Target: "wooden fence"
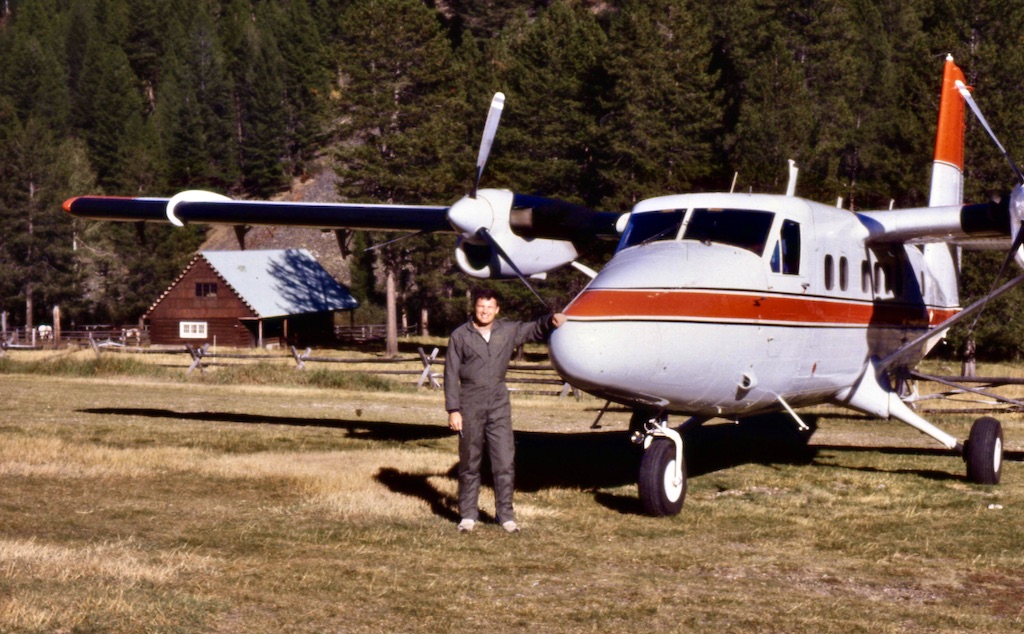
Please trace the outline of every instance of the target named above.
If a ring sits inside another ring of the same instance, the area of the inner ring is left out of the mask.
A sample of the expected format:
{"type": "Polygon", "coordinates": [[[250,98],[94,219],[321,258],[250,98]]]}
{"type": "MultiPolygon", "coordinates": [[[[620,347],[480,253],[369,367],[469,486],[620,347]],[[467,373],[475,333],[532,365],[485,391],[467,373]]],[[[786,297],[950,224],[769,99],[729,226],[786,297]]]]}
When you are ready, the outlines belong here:
{"type": "MultiPolygon", "coordinates": [[[[97,355],[113,352],[128,354],[161,354],[166,355],[189,354],[189,364],[185,372],[203,371],[207,368],[256,362],[272,362],[289,361],[294,362],[296,370],[305,370],[311,364],[337,364],[345,366],[360,366],[360,369],[346,370],[373,374],[416,377],[415,386],[436,389],[443,389],[443,358],[438,358],[441,349],[434,347],[429,354],[421,347],[417,347],[418,357],[401,357],[343,358],[324,356],[315,356],[311,347],[300,353],[293,345],[287,354],[254,354],[209,352],[209,345],[157,350],[123,345],[116,342],[93,340],[90,345],[97,355]],[[416,364],[419,368],[413,369],[396,367],[402,365],[416,364]]],[[[579,391],[559,377],[553,366],[549,364],[511,363],[506,381],[510,385],[509,392],[566,396],[570,394],[579,398],[579,391]],[[536,389],[540,386],[549,386],[549,389],[536,389]]]]}

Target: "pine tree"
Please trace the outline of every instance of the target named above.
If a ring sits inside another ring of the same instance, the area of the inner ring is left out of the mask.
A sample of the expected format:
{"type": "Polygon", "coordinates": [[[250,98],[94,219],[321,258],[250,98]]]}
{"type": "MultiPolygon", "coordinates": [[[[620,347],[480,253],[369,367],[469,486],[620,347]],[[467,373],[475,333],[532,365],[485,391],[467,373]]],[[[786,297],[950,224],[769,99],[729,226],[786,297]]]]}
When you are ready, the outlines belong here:
{"type": "Polygon", "coordinates": [[[507,96],[501,131],[493,156],[492,179],[517,191],[534,192],[595,205],[597,174],[594,145],[598,128],[598,95],[604,91],[606,84],[601,62],[605,54],[606,38],[593,14],[585,8],[565,0],[557,0],[534,21],[517,20],[506,29],[496,55],[497,63],[506,71],[499,76],[507,96]]]}
{"type": "MultiPolygon", "coordinates": [[[[337,115],[348,122],[340,129],[344,139],[337,154],[340,194],[352,200],[413,203],[449,200],[458,185],[456,164],[464,163],[463,174],[472,169],[472,159],[461,161],[466,155],[456,110],[451,109],[448,94],[457,91],[451,48],[434,13],[415,0],[363,0],[352,4],[342,17],[342,30],[346,38],[341,47],[338,60],[345,77],[344,110],[337,115]]],[[[418,248],[430,248],[429,241],[407,240],[375,250],[382,279],[389,286],[410,271],[409,254],[418,248]]],[[[388,339],[388,353],[397,352],[396,342],[388,339]]],[[[412,282],[407,277],[401,289],[409,290],[412,282]]],[[[398,318],[393,308],[388,318],[398,318]]],[[[397,297],[388,304],[404,301],[397,297]]]]}
{"type": "Polygon", "coordinates": [[[30,118],[24,122],[19,119],[9,100],[0,99],[0,156],[5,157],[0,163],[0,220],[6,228],[0,241],[0,309],[13,312],[23,309],[24,325],[30,327],[41,322],[52,306],[81,296],[78,277],[73,262],[73,219],[60,210],[60,201],[69,194],[69,185],[88,185],[89,177],[83,172],[86,163],[72,144],[59,142],[40,119],[30,118]]]}
{"type": "Polygon", "coordinates": [[[292,1],[278,9],[276,3],[264,3],[261,23],[272,29],[284,64],[281,74],[288,105],[288,151],[292,173],[298,175],[305,172],[307,164],[315,158],[320,151],[320,145],[324,138],[325,112],[330,86],[329,54],[317,23],[306,2],[292,1]]]}
{"type": "Polygon", "coordinates": [[[626,4],[612,22],[606,68],[609,75],[609,91],[602,99],[605,111],[601,118],[603,131],[599,150],[607,195],[602,208],[627,210],[641,199],[656,195],[691,191],[710,175],[713,167],[712,143],[720,131],[720,111],[714,73],[709,71],[711,57],[709,29],[697,17],[688,0],[662,0],[658,2],[631,2],[626,4]]]}
{"type": "Polygon", "coordinates": [[[168,35],[168,54],[164,66],[164,86],[157,108],[169,172],[168,179],[173,188],[211,188],[228,191],[239,182],[237,119],[232,90],[214,21],[205,2],[183,2],[183,10],[174,12],[168,35]]]}
{"type": "Polygon", "coordinates": [[[91,161],[98,174],[100,184],[113,193],[122,190],[119,159],[121,146],[129,140],[125,138],[125,123],[141,114],[143,107],[138,81],[132,72],[126,55],[119,45],[108,41],[101,29],[87,47],[75,101],[75,121],[88,145],[91,161]]]}

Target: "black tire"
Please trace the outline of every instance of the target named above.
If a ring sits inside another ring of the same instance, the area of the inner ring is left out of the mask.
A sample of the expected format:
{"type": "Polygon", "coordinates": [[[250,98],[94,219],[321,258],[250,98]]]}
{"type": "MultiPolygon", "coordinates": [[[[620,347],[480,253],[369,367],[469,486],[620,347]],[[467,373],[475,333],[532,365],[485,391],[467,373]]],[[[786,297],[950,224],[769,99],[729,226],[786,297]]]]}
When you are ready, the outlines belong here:
{"type": "Polygon", "coordinates": [[[676,515],[681,511],[685,497],[687,485],[685,462],[681,465],[683,477],[680,487],[673,487],[672,482],[675,459],[675,444],[667,438],[656,438],[645,452],[641,461],[638,482],[639,497],[645,511],[652,516],[661,516],[676,515]]]}
{"type": "Polygon", "coordinates": [[[969,481],[979,484],[994,485],[1000,482],[1003,457],[1003,435],[1000,422],[993,417],[984,417],[976,420],[971,429],[964,451],[964,456],[967,466],[967,477],[969,481]]]}

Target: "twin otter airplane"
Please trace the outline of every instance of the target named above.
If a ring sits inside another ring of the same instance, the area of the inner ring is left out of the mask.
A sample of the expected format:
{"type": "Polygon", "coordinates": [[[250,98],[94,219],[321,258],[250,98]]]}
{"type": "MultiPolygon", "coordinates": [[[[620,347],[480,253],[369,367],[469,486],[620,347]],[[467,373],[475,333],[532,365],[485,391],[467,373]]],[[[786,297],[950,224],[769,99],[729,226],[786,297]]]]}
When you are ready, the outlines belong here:
{"type": "Polygon", "coordinates": [[[168,199],[83,197],[68,199],[63,208],[78,217],[105,220],[252,225],[297,225],[323,228],[458,232],[456,259],[463,272],[479,278],[524,278],[575,261],[577,244],[595,237],[620,240],[614,258],[597,274],[590,283],[565,309],[567,323],[552,334],[549,355],[564,380],[590,393],[635,409],[635,440],[645,447],[639,475],[639,493],[646,511],[657,516],[679,513],[687,490],[682,436],[668,425],[668,414],[685,414],[696,425],[718,416],[732,419],[785,410],[802,426],[796,407],[828,403],[909,424],[965,458],[969,481],[993,485],[1000,480],[1003,453],[1001,424],[991,417],[978,419],[963,443],[913,412],[895,386],[954,323],[977,311],[985,302],[1024,281],[1022,274],[980,301],[962,310],[957,287],[960,248],[1008,247],[1017,264],[1024,264],[1020,242],[1024,189],[1018,184],[1006,204],[962,205],[964,116],[966,103],[978,113],[959,69],[949,57],[945,65],[929,207],[855,213],[793,196],[793,179],[787,195],[704,193],[665,196],[642,201],[628,214],[597,212],[561,201],[478,187],[503,108],[504,95],[496,94],[486,123],[472,193],[448,207],[235,201],[209,192],[187,191],[168,199]]]}

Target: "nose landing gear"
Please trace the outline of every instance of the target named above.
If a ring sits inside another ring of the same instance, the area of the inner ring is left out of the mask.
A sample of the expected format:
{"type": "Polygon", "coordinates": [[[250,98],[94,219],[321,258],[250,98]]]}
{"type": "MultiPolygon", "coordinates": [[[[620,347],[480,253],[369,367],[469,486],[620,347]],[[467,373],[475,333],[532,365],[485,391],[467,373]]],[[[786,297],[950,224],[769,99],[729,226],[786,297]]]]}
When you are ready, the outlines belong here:
{"type": "Polygon", "coordinates": [[[683,455],[682,438],[678,432],[668,427],[666,417],[650,420],[645,427],[645,433],[634,432],[634,440],[644,444],[645,452],[641,461],[638,482],[639,497],[645,511],[654,516],[676,515],[681,511],[685,497],[687,485],[683,455]]]}

